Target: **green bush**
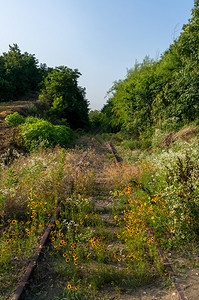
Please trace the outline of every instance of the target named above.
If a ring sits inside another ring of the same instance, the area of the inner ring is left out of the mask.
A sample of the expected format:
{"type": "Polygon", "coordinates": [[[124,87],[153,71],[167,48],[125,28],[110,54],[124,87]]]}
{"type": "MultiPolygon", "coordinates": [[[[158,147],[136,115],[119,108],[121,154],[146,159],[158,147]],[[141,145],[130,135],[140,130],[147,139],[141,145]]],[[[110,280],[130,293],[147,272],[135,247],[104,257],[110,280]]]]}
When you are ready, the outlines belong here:
{"type": "Polygon", "coordinates": [[[20,134],[16,138],[17,141],[20,141],[20,146],[24,146],[29,151],[37,148],[41,146],[47,147],[59,144],[61,146],[65,146],[69,144],[71,140],[72,134],[72,130],[68,127],[64,125],[54,125],[49,122],[45,120],[33,117],[32,116],[25,118],[17,112],[8,115],[5,120],[9,126],[19,126],[20,134]]]}
{"type": "Polygon", "coordinates": [[[25,122],[25,118],[17,112],[13,112],[15,113],[8,115],[5,119],[6,124],[10,126],[17,126],[25,122]]]}
{"type": "Polygon", "coordinates": [[[30,116],[26,118],[25,121],[26,124],[33,124],[38,122],[38,120],[42,120],[41,119],[31,116],[30,116]]]}
{"type": "Polygon", "coordinates": [[[23,138],[25,145],[26,149],[30,151],[42,144],[45,147],[51,146],[58,144],[61,146],[65,146],[69,144],[71,140],[71,133],[72,133],[71,129],[63,125],[54,125],[49,122],[42,119],[35,118],[31,117],[30,117],[26,119],[25,123],[20,126],[21,130],[21,134],[23,138]]]}

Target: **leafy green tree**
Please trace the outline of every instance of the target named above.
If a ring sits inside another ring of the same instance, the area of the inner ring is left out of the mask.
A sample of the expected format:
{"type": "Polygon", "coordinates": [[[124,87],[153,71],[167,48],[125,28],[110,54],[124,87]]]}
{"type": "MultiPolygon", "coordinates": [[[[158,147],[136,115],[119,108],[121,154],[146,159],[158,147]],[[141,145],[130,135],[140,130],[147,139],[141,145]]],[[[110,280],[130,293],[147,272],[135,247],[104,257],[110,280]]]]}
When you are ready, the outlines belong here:
{"type": "Polygon", "coordinates": [[[14,87],[15,93],[16,94],[12,96],[19,96],[24,95],[27,91],[31,91],[35,90],[40,79],[39,74],[38,67],[37,69],[38,62],[34,56],[35,55],[29,54],[26,51],[23,55],[16,43],[12,46],[10,46],[9,52],[3,54],[5,62],[6,72],[7,77],[14,87]]]}
{"type": "Polygon", "coordinates": [[[0,82],[1,88],[0,97],[0,101],[12,99],[13,100],[25,95],[31,92],[35,92],[37,90],[39,82],[42,80],[41,72],[38,66],[38,61],[33,54],[29,54],[26,52],[22,54],[17,44],[13,44],[13,46],[9,45],[9,51],[1,56],[0,63],[0,82]]]}
{"type": "Polygon", "coordinates": [[[178,54],[182,61],[182,67],[176,74],[175,83],[175,87],[179,92],[179,96],[176,105],[176,110],[180,118],[188,121],[192,121],[199,117],[199,109],[198,105],[199,101],[199,88],[198,90],[199,82],[199,1],[195,1],[193,10],[192,11],[192,17],[187,24],[183,26],[183,31],[180,36],[178,40],[177,47],[178,54]]]}
{"type": "Polygon", "coordinates": [[[114,107],[112,102],[111,99],[110,99],[107,104],[104,105],[101,111],[100,117],[101,129],[102,130],[105,132],[117,133],[117,132],[121,130],[121,126],[122,124],[118,118],[118,116],[114,113],[113,108],[114,107]]]}
{"type": "Polygon", "coordinates": [[[196,0],[192,12],[192,17],[184,27],[179,37],[165,52],[161,57],[159,61],[154,61],[146,57],[141,64],[136,63],[134,67],[128,71],[125,79],[115,82],[108,94],[109,96],[108,105],[111,106],[111,116],[109,116],[109,124],[113,123],[113,119],[122,130],[141,138],[147,132],[151,132],[154,127],[159,127],[164,129],[165,124],[175,119],[175,126],[172,127],[177,129],[184,124],[198,119],[199,115],[199,56],[199,1],[196,0]]]}
{"type": "Polygon", "coordinates": [[[161,58],[156,64],[155,77],[155,81],[152,88],[154,89],[154,97],[152,105],[152,111],[151,113],[152,117],[153,125],[160,125],[165,119],[170,118],[176,115],[176,112],[174,106],[174,100],[179,98],[179,93],[178,89],[174,88],[174,84],[176,80],[176,72],[182,68],[182,64],[181,59],[177,51],[177,44],[175,41],[164,53],[161,58]]]}
{"type": "Polygon", "coordinates": [[[109,103],[112,103],[112,112],[114,116],[115,124],[116,125],[126,131],[130,132],[135,135],[139,136],[140,132],[144,130],[148,126],[150,126],[151,122],[151,113],[152,103],[154,96],[155,70],[155,65],[153,61],[149,57],[145,57],[142,64],[136,64],[133,69],[128,70],[127,75],[125,80],[121,81],[115,82],[112,88],[108,94],[112,93],[109,99],[109,103]]]}
{"type": "Polygon", "coordinates": [[[11,84],[6,77],[6,70],[4,62],[4,59],[1,55],[0,57],[0,102],[5,100],[9,99],[10,95],[12,94],[11,92],[12,88],[11,84]]]}
{"type": "Polygon", "coordinates": [[[198,1],[196,1],[192,12],[192,17],[187,24],[183,26],[183,30],[178,38],[164,54],[158,64],[157,70],[156,74],[160,75],[156,81],[156,84],[160,84],[160,90],[157,94],[153,102],[153,110],[154,124],[161,120],[174,117],[178,119],[179,123],[183,124],[195,120],[199,115],[198,107],[199,99],[198,85],[199,83],[199,6],[198,1]],[[162,78],[162,83],[161,85],[159,78],[162,78]]]}
{"type": "Polygon", "coordinates": [[[91,110],[89,113],[90,129],[93,131],[100,130],[101,128],[101,115],[102,113],[98,110],[91,110]]]}
{"type": "Polygon", "coordinates": [[[77,81],[80,75],[81,75],[77,69],[73,70],[65,66],[60,66],[52,70],[45,79],[44,83],[44,87],[39,97],[39,98],[45,106],[47,110],[47,117],[55,124],[61,124],[68,122],[72,129],[82,128],[86,128],[89,124],[88,111],[88,103],[85,97],[85,89],[79,86],[77,81]]]}

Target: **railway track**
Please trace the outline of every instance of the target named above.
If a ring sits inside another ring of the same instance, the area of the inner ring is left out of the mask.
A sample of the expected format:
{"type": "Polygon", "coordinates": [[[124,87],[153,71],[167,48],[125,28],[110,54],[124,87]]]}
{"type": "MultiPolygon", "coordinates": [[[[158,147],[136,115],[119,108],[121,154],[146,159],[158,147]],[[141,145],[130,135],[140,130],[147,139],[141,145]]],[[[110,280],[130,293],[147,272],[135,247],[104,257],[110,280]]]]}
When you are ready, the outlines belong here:
{"type": "MultiPolygon", "coordinates": [[[[55,212],[49,221],[48,225],[35,252],[35,253],[28,266],[23,276],[19,285],[16,289],[15,293],[10,298],[10,300],[19,300],[21,297],[26,287],[29,283],[30,278],[32,274],[40,256],[43,248],[44,248],[47,241],[48,241],[49,235],[52,229],[53,225],[60,214],[61,202],[59,202],[58,206],[55,212]]],[[[78,168],[80,168],[87,154],[87,151],[85,151],[80,160],[76,165],[76,167],[74,172],[76,173],[78,172],[78,168]]],[[[71,192],[72,194],[73,186],[73,179],[71,182],[71,192]]]]}
{"type": "MultiPolygon", "coordinates": [[[[60,202],[54,214],[49,221],[48,225],[42,237],[33,257],[30,262],[15,292],[9,299],[10,300],[20,300],[27,286],[29,285],[30,279],[38,262],[38,261],[43,249],[49,238],[50,233],[53,226],[60,213],[61,203],[62,202],[60,202]]],[[[113,147],[110,143],[106,142],[105,144],[102,140],[100,140],[101,146],[102,149],[103,147],[112,153],[114,157],[116,165],[119,169],[119,161],[116,155],[116,153],[113,147]]],[[[83,163],[85,159],[88,152],[88,150],[86,150],[76,165],[76,167],[74,173],[77,174],[79,169],[83,163]]],[[[71,180],[71,194],[72,194],[74,186],[74,180],[71,180]]],[[[89,143],[89,147],[93,146],[94,140],[93,138],[92,141],[89,143]]]]}
{"type": "Polygon", "coordinates": [[[55,213],[51,219],[47,228],[44,233],[37,249],[32,259],[29,264],[23,277],[21,280],[20,284],[17,288],[15,294],[9,299],[13,300],[17,300],[21,298],[22,294],[23,293],[26,286],[29,282],[29,280],[32,274],[37,263],[42,250],[46,243],[48,239],[52,226],[57,218],[60,212],[60,208],[61,204],[59,204],[57,209],[55,213]]]}
{"type": "MultiPolygon", "coordinates": [[[[8,299],[13,300],[17,300],[21,298],[30,281],[30,278],[34,271],[36,265],[43,249],[47,241],[48,241],[51,230],[60,213],[61,203],[60,202],[54,214],[51,218],[48,225],[46,230],[42,237],[34,256],[29,264],[25,273],[19,285],[16,289],[15,293],[8,299]]],[[[168,259],[165,254],[162,250],[159,245],[157,247],[158,253],[164,266],[168,273],[172,281],[179,296],[179,299],[183,300],[188,299],[184,295],[180,286],[176,281],[176,277],[171,265],[168,259]]],[[[104,154],[108,150],[114,158],[115,164],[120,171],[121,161],[118,157],[116,152],[112,144],[107,142],[102,144],[100,147],[103,148],[104,154]]],[[[76,165],[75,171],[77,175],[86,160],[87,155],[88,151],[86,150],[76,165]]],[[[71,181],[71,189],[74,190],[74,183],[75,182],[71,181]]],[[[149,233],[154,235],[154,232],[149,227],[149,233]]],[[[96,143],[93,139],[91,145],[96,143]]],[[[99,143],[98,146],[99,148],[99,143]]]]}

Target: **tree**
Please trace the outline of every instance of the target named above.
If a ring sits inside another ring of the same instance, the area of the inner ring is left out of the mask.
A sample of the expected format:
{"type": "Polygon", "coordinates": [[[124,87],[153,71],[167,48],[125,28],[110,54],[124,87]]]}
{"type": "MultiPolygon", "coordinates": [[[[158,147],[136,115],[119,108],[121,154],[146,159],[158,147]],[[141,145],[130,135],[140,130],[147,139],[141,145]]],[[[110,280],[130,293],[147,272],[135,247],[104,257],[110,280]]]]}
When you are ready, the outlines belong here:
{"type": "Polygon", "coordinates": [[[65,66],[57,67],[50,72],[45,79],[43,88],[39,98],[45,106],[47,110],[47,117],[55,124],[68,122],[72,129],[82,128],[86,128],[89,122],[88,113],[88,102],[85,98],[85,89],[79,86],[77,81],[80,75],[81,75],[77,69],[73,70],[65,66]]]}
{"type": "Polygon", "coordinates": [[[187,24],[183,26],[183,31],[178,39],[177,48],[178,53],[181,58],[182,62],[182,67],[176,74],[175,83],[175,87],[179,92],[179,96],[178,100],[176,104],[176,109],[179,116],[183,119],[188,121],[192,121],[199,117],[199,106],[198,108],[199,100],[199,88],[198,90],[199,82],[199,1],[195,1],[193,10],[192,11],[192,17],[187,24]]]}
{"type": "Polygon", "coordinates": [[[145,128],[151,124],[151,111],[152,103],[154,96],[155,70],[156,66],[153,61],[148,57],[146,57],[141,64],[136,64],[134,68],[128,70],[126,78],[122,81],[115,82],[112,88],[108,94],[112,93],[108,101],[108,102],[112,104],[112,114],[114,115],[113,119],[115,122],[114,126],[121,127],[125,131],[132,132],[130,133],[138,136],[145,128]]]}
{"type": "Polygon", "coordinates": [[[9,49],[8,53],[4,53],[0,58],[0,82],[1,88],[0,97],[1,101],[10,99],[14,100],[18,98],[26,95],[31,92],[35,92],[38,88],[38,84],[42,79],[41,73],[38,66],[38,61],[33,54],[29,54],[26,52],[22,54],[17,44],[13,44],[13,46],[9,45],[9,49]]]}
{"type": "Polygon", "coordinates": [[[108,103],[112,105],[110,120],[115,120],[122,130],[134,135],[138,137],[146,131],[151,132],[151,129],[157,126],[161,128],[171,120],[176,120],[174,128],[178,129],[186,123],[197,120],[199,116],[199,24],[199,0],[196,0],[192,12],[192,17],[184,27],[179,37],[165,52],[161,57],[159,61],[154,61],[146,57],[141,64],[136,63],[134,68],[127,71],[126,79],[115,82],[112,88],[109,92],[109,96],[108,103]]]}

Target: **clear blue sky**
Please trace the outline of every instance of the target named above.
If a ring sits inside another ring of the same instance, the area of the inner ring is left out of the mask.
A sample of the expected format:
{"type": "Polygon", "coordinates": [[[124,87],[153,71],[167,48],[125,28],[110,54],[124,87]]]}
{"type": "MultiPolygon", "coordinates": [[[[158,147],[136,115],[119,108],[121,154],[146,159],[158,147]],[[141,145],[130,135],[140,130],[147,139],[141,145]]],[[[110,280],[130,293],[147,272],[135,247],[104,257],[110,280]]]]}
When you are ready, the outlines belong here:
{"type": "Polygon", "coordinates": [[[73,69],[77,68],[82,74],[79,80],[79,85],[86,88],[88,100],[92,109],[101,109],[106,102],[104,98],[114,81],[125,77],[126,70],[134,66],[136,59],[141,62],[146,55],[156,59],[163,53],[180,33],[183,25],[187,23],[194,5],[194,0],[31,0],[0,0],[0,54],[9,50],[9,44],[17,43],[22,52],[34,54],[40,63],[45,63],[50,67],[65,65],[73,69]]]}

